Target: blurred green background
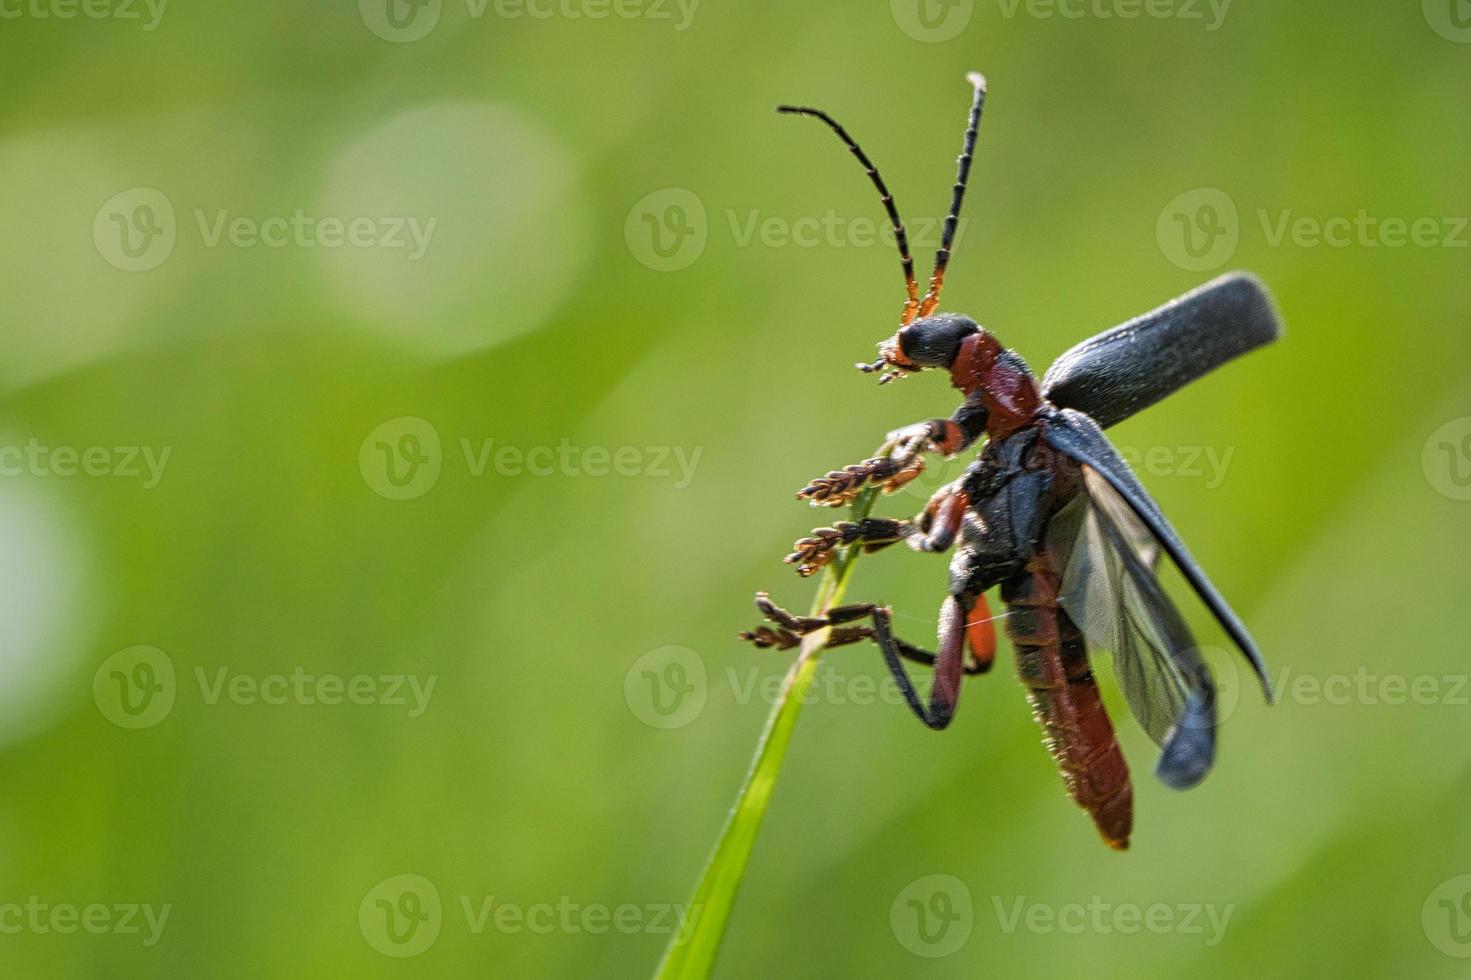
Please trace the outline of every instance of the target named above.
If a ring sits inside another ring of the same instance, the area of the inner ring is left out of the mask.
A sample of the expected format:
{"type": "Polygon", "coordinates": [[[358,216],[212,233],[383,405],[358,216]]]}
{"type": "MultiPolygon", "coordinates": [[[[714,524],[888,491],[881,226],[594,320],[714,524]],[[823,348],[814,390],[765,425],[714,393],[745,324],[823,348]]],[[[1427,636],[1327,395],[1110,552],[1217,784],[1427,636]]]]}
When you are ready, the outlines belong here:
{"type": "MultiPolygon", "coordinates": [[[[742,647],[755,589],[804,608],[813,590],[778,561],[794,538],[833,517],[792,500],[807,477],[868,455],[889,428],[951,411],[955,394],[936,376],[879,389],[849,366],[892,331],[903,295],[872,188],[828,132],[771,111],[788,100],[826,107],[858,136],[890,180],[926,268],[950,187],[973,68],[992,82],[964,225],[943,306],[974,315],[1041,370],[1071,344],[1236,266],[1254,270],[1274,289],[1289,335],[1115,429],[1112,436],[1256,635],[1283,695],[1269,710],[1224,655],[1215,659],[1233,699],[1216,773],[1187,795],[1152,779],[1153,749],[1107,689],[1136,779],[1134,850],[1112,854],[1064,794],[1008,661],[969,683],[955,726],[933,735],[895,703],[873,649],[834,651],[800,727],[726,939],[719,977],[1467,976],[1471,966],[1471,714],[1465,631],[1471,485],[1470,8],[1463,0],[1253,4],[876,0],[857,5],[581,0],[189,4],[0,2],[0,214],[0,970],[12,977],[648,976],[737,790],[787,656],[742,647]]],[[[928,643],[946,560],[897,551],[860,564],[850,596],[892,603],[905,635],[928,643]]],[[[958,462],[879,508],[905,516],[958,462]]]]}

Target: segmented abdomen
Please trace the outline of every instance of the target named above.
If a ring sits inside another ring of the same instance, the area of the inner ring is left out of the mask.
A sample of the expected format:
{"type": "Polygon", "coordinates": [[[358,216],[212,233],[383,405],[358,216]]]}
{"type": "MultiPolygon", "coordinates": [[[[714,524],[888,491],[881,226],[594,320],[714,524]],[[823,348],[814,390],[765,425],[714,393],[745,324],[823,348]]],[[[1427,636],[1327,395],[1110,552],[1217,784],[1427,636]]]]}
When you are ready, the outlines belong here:
{"type": "Polygon", "coordinates": [[[1045,743],[1058,765],[1070,796],[1089,813],[1107,845],[1120,850],[1127,848],[1132,822],[1132,790],[1127,766],[1088,662],[1085,645],[1080,632],[1057,603],[1059,577],[1046,552],[1039,552],[1021,573],[1002,585],[1002,599],[1009,606],[1005,626],[1014,648],[1019,677],[1026,688],[1035,718],[1045,727],[1045,743]]]}

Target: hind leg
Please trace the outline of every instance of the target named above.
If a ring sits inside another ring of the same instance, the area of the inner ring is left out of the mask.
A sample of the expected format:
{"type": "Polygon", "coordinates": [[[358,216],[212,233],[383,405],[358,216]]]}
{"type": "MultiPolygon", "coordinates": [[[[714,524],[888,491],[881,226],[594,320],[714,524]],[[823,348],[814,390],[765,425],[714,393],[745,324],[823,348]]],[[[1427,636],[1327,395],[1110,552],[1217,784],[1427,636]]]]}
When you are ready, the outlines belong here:
{"type": "Polygon", "coordinates": [[[759,648],[789,648],[799,645],[803,636],[821,629],[833,628],[829,646],[847,644],[871,638],[879,647],[907,705],[929,728],[944,729],[953,718],[962,676],[989,670],[995,642],[988,651],[976,647],[977,636],[967,614],[975,607],[955,597],[948,598],[940,611],[940,653],[930,653],[893,635],[890,609],[874,604],[857,604],[837,607],[824,616],[796,616],[773,604],[765,593],[757,593],[757,607],[775,627],[762,626],[739,635],[759,648]],[[935,680],[926,706],[903,664],[904,659],[935,667],[935,680]],[[971,642],[972,661],[967,664],[964,653],[968,638],[971,642]],[[872,626],[844,626],[865,618],[871,619],[872,626]]]}

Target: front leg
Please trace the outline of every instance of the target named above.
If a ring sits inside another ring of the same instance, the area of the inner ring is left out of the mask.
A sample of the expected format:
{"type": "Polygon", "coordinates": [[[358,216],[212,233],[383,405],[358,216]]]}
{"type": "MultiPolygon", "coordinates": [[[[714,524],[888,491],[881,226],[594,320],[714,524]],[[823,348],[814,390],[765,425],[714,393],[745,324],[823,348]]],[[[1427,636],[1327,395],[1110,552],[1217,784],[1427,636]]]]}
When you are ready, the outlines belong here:
{"type": "Polygon", "coordinates": [[[952,456],[964,450],[984,433],[986,421],[985,409],[966,403],[952,418],[931,420],[914,424],[889,433],[881,450],[886,454],[829,473],[812,481],[797,494],[799,499],[806,499],[815,506],[846,506],[866,487],[877,486],[884,493],[893,493],[924,471],[924,453],[932,452],[952,456]]]}
{"type": "Polygon", "coordinates": [[[970,500],[958,482],[945,486],[933,496],[923,511],[912,520],[868,519],[858,522],[838,522],[833,526],[814,529],[810,535],[797,541],[785,562],[796,565],[799,576],[808,577],[826,565],[841,546],[860,545],[867,554],[902,540],[913,550],[933,553],[947,551],[954,542],[970,500]]]}

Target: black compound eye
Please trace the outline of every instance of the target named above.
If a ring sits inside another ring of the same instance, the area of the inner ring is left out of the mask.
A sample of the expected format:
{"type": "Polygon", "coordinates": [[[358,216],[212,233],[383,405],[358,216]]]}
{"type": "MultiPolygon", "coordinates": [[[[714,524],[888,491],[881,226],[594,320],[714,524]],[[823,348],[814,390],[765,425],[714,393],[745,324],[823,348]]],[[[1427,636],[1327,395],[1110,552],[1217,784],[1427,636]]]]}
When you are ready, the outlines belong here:
{"type": "Polygon", "coordinates": [[[949,367],[954,360],[961,344],[967,337],[980,331],[978,325],[970,318],[957,314],[943,314],[917,320],[901,329],[898,334],[899,348],[904,357],[920,367],[949,367]]]}

